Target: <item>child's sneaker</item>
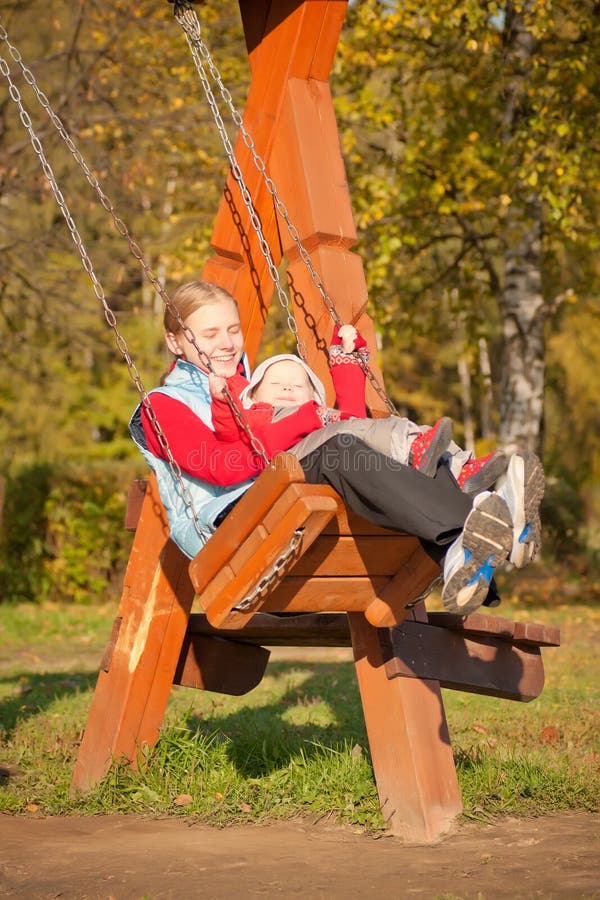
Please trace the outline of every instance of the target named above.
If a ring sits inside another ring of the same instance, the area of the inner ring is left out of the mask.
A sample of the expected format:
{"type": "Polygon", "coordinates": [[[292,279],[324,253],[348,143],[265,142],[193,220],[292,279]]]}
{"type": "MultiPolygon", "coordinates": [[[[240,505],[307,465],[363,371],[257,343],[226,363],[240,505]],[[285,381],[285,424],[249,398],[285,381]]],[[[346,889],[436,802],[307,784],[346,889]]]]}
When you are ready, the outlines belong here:
{"type": "Polygon", "coordinates": [[[447,450],[452,439],[453,427],[452,419],[442,416],[433,427],[422,433],[414,440],[409,452],[409,465],[413,468],[430,477],[435,475],[440,458],[447,450]]]}
{"type": "Polygon", "coordinates": [[[473,508],[466,519],[463,531],[447,552],[443,569],[444,583],[442,599],[445,610],[466,615],[480,607],[487,598],[495,567],[506,560],[513,544],[513,529],[510,511],[504,499],[496,493],[484,492],[477,495],[473,502],[473,508]]]}
{"type": "Polygon", "coordinates": [[[474,495],[490,488],[500,476],[506,472],[508,461],[506,454],[501,450],[495,450],[485,456],[473,459],[466,463],[463,467],[457,479],[459,487],[466,493],[474,495]]]}
{"type": "Polygon", "coordinates": [[[539,506],[544,493],[545,480],[541,462],[534,453],[525,452],[512,454],[506,473],[500,480],[497,493],[506,501],[512,517],[514,535],[509,560],[515,567],[520,568],[533,560],[538,553],[541,543],[541,524],[539,514],[539,506]]]}

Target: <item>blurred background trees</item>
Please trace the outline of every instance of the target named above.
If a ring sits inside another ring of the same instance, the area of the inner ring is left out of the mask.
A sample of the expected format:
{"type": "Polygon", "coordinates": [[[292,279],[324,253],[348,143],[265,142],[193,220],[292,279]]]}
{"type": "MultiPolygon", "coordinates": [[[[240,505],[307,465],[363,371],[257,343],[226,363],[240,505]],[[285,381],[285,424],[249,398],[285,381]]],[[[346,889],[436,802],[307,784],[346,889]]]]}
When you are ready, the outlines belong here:
{"type": "MultiPolygon", "coordinates": [[[[479,0],[357,0],[351,4],[331,80],[373,313],[377,322],[387,387],[399,410],[424,423],[446,413],[455,418],[457,439],[482,452],[496,445],[530,447],[543,455],[549,478],[546,523],[551,547],[562,552],[597,548],[600,433],[598,202],[600,16],[593,0],[525,0],[508,4],[479,0]]],[[[159,276],[170,285],[198,273],[205,256],[227,166],[183,37],[168,4],[154,0],[55,0],[0,0],[1,22],[159,276]]],[[[131,459],[143,471],[127,436],[127,421],[137,397],[4,80],[0,77],[0,464],[6,478],[21,478],[22,468],[131,459]]],[[[162,348],[162,304],[144,282],[139,268],[25,81],[2,40],[0,55],[7,61],[143,378],[150,388],[167,364],[162,348]]],[[[208,0],[198,8],[205,36],[237,105],[242,109],[249,75],[237,3],[208,0]]],[[[269,334],[269,349],[286,340],[275,319],[269,334]]]]}

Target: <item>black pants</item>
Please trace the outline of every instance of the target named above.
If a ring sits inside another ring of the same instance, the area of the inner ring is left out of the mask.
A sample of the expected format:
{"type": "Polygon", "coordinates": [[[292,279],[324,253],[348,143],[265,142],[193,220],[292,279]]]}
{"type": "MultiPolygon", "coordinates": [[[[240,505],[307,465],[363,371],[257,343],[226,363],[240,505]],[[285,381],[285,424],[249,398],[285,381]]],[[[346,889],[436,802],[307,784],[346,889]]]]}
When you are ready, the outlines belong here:
{"type": "Polygon", "coordinates": [[[351,435],[341,434],[333,437],[300,461],[308,483],[331,485],[351,509],[376,525],[417,536],[436,561],[440,561],[447,547],[461,532],[472,505],[471,497],[461,491],[447,467],[442,465],[432,479],[371,449],[365,443],[351,435]]]}

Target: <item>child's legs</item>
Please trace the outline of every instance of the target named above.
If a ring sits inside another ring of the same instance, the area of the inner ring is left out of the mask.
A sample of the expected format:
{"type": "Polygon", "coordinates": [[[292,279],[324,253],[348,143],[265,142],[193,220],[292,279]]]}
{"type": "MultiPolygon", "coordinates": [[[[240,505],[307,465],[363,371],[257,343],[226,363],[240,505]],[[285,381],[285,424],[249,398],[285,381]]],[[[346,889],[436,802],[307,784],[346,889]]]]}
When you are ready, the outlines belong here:
{"type": "Polygon", "coordinates": [[[441,458],[441,462],[449,468],[453,476],[457,479],[461,472],[463,466],[473,458],[473,452],[464,450],[457,445],[453,440],[449,446],[446,452],[441,458]]]}
{"type": "Polygon", "coordinates": [[[329,424],[308,435],[290,449],[289,452],[301,459],[316,450],[331,438],[340,435],[351,435],[363,441],[372,449],[389,456],[390,452],[391,436],[395,426],[396,417],[376,419],[363,419],[359,418],[344,420],[329,424]]]}

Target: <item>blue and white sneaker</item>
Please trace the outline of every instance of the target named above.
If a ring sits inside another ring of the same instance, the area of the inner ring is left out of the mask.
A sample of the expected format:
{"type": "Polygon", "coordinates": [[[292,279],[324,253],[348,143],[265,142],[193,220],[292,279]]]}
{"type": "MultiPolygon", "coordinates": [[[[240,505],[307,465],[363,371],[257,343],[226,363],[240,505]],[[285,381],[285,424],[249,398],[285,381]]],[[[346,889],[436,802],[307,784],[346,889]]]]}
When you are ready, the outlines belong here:
{"type": "Polygon", "coordinates": [[[510,511],[512,519],[514,534],[509,560],[516,568],[521,568],[534,559],[541,545],[541,523],[539,513],[539,506],[544,494],[545,480],[541,462],[534,453],[520,452],[512,455],[505,475],[500,478],[497,485],[497,492],[505,501],[510,511]]]}
{"type": "Polygon", "coordinates": [[[473,507],[466,520],[462,533],[448,550],[444,561],[442,600],[445,610],[466,615],[480,607],[487,596],[491,580],[496,567],[506,561],[513,546],[513,525],[510,511],[504,499],[496,493],[486,491],[477,495],[473,502],[473,507]]]}

